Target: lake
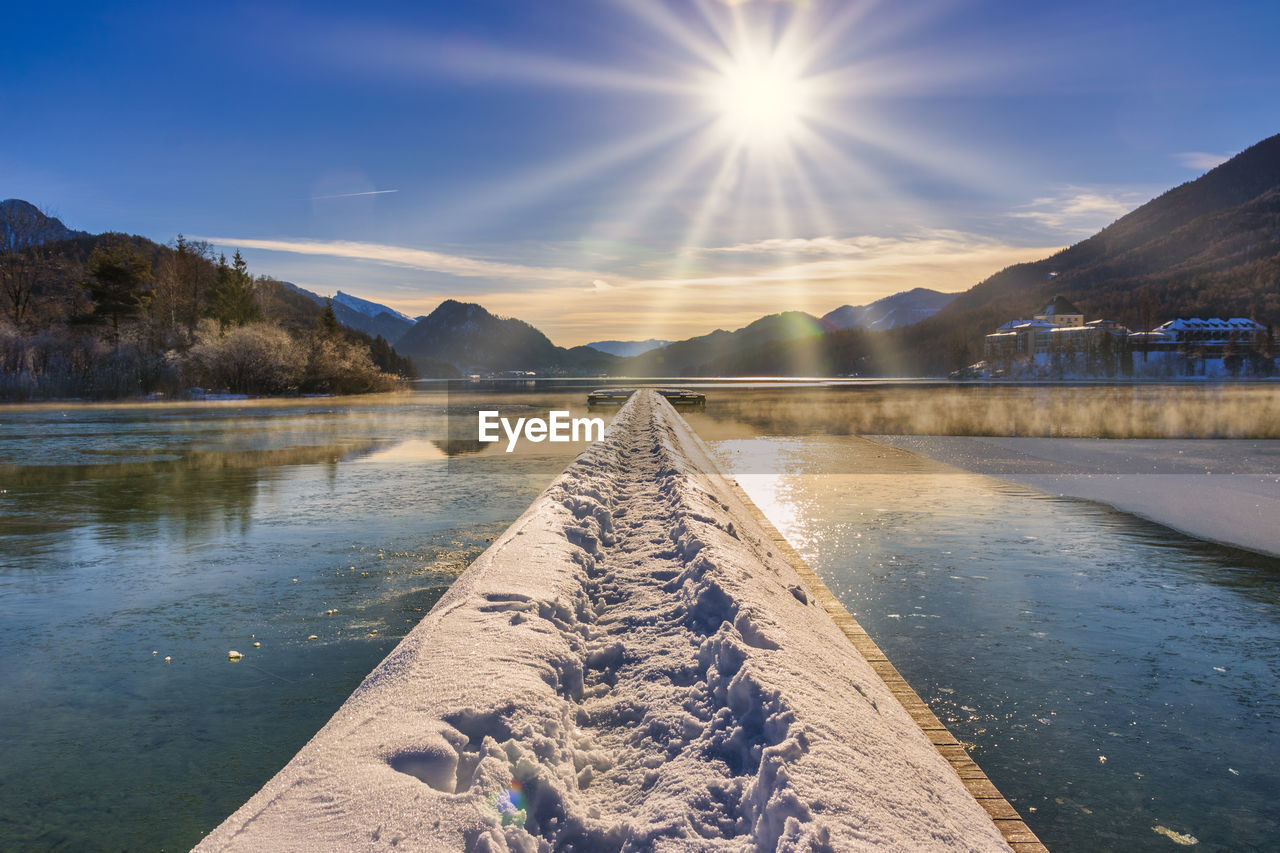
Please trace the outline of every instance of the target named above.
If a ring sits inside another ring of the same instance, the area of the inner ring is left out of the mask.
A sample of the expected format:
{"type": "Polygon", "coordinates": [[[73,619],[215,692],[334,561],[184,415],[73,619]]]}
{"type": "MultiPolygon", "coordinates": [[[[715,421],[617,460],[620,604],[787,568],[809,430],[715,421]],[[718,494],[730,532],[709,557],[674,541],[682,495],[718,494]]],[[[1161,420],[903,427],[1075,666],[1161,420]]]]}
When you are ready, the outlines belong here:
{"type": "MultiPolygon", "coordinates": [[[[0,680],[0,743],[7,771],[0,783],[0,848],[187,849],[238,806],[299,749],[491,539],[515,518],[577,452],[573,445],[524,444],[512,455],[468,436],[477,403],[529,414],[581,406],[585,385],[543,382],[524,390],[489,387],[469,396],[440,389],[389,397],[155,406],[23,407],[0,410],[0,680]]],[[[1126,423],[1147,435],[1271,435],[1277,395],[1268,387],[1027,389],[708,382],[709,407],[688,419],[760,504],[1054,850],[1170,849],[1153,825],[1196,836],[1206,848],[1262,849],[1277,835],[1280,560],[1203,544],[1098,505],[1061,500],[887,450],[855,433],[1090,434],[1126,423]]]]}

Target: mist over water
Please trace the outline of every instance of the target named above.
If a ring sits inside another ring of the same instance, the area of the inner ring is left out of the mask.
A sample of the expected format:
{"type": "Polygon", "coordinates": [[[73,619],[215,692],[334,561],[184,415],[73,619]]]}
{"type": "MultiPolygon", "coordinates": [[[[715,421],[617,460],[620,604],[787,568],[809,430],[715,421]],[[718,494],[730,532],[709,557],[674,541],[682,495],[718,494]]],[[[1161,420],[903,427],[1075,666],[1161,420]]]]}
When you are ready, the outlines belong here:
{"type": "Polygon", "coordinates": [[[705,420],[698,418],[698,429],[704,438],[741,433],[741,426],[764,434],[921,435],[1118,438],[1280,438],[1280,384],[1095,385],[1091,384],[1023,386],[1003,385],[849,383],[805,388],[758,387],[710,391],[705,420]]]}
{"type": "Polygon", "coordinates": [[[572,457],[574,450],[545,445],[513,459],[450,455],[443,395],[416,395],[393,399],[228,405],[9,409],[0,412],[0,581],[0,747],[6,771],[0,782],[0,849],[186,849],[234,810],[293,756],[470,563],[572,457]],[[245,655],[232,664],[230,649],[245,655]]]}
{"type": "Polygon", "coordinates": [[[866,438],[839,436],[777,436],[713,442],[717,456],[862,625],[1052,851],[1167,850],[1173,845],[1155,826],[1200,839],[1202,849],[1269,850],[1280,827],[1280,559],[1212,545],[1093,503],[1053,498],[1024,487],[954,469],[866,438]]]}
{"type": "MultiPolygon", "coordinates": [[[[185,849],[240,805],[305,743],[462,571],[576,455],[581,445],[520,442],[512,454],[473,435],[477,408],[538,417],[555,407],[584,416],[587,383],[556,381],[362,398],[188,405],[11,407],[0,410],[0,656],[0,744],[7,772],[0,782],[0,848],[185,849]]],[[[1089,505],[1051,501],[860,438],[856,434],[1029,435],[1274,438],[1280,422],[1275,386],[1055,387],[715,382],[694,383],[708,392],[707,409],[684,413],[701,437],[730,454],[731,468],[960,738],[978,746],[977,758],[1055,849],[1071,849],[1069,836],[1146,847],[1149,818],[1213,844],[1247,846],[1274,829],[1275,706],[1277,576],[1265,559],[1213,548],[1089,505]],[[1083,691],[1037,694],[1050,673],[1051,688],[1105,678],[1106,711],[1147,714],[1138,727],[1100,713],[1083,691]],[[1187,817],[1196,813],[1241,829],[1231,842],[1187,817]],[[1104,740],[1110,775],[1097,776],[1097,738],[1104,740]],[[1180,786],[1211,805],[1198,805],[1167,793],[1180,786]],[[1241,775],[1221,775],[1212,753],[1241,775]]]]}

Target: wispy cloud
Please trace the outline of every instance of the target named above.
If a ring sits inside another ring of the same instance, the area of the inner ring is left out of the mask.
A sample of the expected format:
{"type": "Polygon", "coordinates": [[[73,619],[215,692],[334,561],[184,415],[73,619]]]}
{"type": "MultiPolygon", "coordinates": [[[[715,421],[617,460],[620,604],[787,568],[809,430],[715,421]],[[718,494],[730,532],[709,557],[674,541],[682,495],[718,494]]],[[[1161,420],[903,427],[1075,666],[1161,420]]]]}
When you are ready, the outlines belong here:
{"type": "Polygon", "coordinates": [[[376,263],[469,278],[479,277],[515,281],[545,281],[586,284],[600,277],[600,273],[559,267],[543,267],[492,261],[414,248],[364,242],[242,238],[209,236],[196,238],[217,244],[264,251],[323,256],[376,263]]]}
{"type": "Polygon", "coordinates": [[[924,256],[940,257],[1004,247],[1000,241],[960,231],[947,229],[922,229],[899,236],[859,235],[846,237],[823,236],[811,238],[774,238],[719,247],[685,249],[685,253],[699,253],[785,257],[806,256],[821,256],[862,259],[915,257],[924,256]]]}
{"type": "Polygon", "coordinates": [[[347,198],[363,196],[370,196],[400,192],[398,189],[388,189],[384,190],[377,190],[312,196],[311,201],[323,200],[347,198]]]}
{"type": "Polygon", "coordinates": [[[706,274],[686,276],[678,280],[644,282],[648,285],[696,286],[700,288],[780,284],[815,286],[817,290],[844,289],[851,298],[864,295],[877,297],[919,285],[950,291],[967,287],[1005,266],[1046,256],[1061,247],[1052,246],[1015,246],[987,237],[954,230],[928,229],[901,236],[860,235],[847,237],[833,237],[770,239],[727,246],[685,250],[711,259],[706,274]],[[737,256],[733,270],[722,269],[730,263],[716,260],[723,256],[737,256]]]}
{"type": "Polygon", "coordinates": [[[1208,171],[1225,162],[1232,157],[1234,153],[1220,154],[1193,151],[1176,153],[1173,156],[1176,161],[1187,168],[1199,171],[1208,171]]]}
{"type": "Polygon", "coordinates": [[[1137,191],[1106,191],[1075,187],[1068,187],[1058,195],[1039,197],[1009,213],[1012,218],[1028,220],[1053,231],[1072,236],[1089,236],[1134,209],[1146,199],[1147,194],[1137,191]]]}

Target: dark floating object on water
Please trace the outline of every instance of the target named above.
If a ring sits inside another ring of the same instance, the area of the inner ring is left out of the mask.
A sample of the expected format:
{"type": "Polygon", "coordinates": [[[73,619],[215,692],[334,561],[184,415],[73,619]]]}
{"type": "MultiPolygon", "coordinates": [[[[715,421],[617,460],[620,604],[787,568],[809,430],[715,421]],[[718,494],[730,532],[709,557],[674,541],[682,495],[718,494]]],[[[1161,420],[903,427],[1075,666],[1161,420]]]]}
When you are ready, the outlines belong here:
{"type": "Polygon", "coordinates": [[[622,405],[633,394],[635,389],[624,389],[614,388],[612,389],[598,389],[589,393],[587,399],[588,406],[622,405]]]}
{"type": "MultiPolygon", "coordinates": [[[[610,388],[606,389],[598,389],[588,394],[587,401],[589,407],[612,406],[619,406],[626,402],[635,392],[635,388],[610,388]]],[[[706,398],[705,394],[687,389],[659,388],[655,391],[676,407],[701,408],[705,407],[706,398]]]]}
{"type": "Polygon", "coordinates": [[[700,408],[705,407],[706,399],[705,394],[686,389],[657,389],[657,393],[664,397],[670,403],[675,406],[691,407],[700,408]]]}

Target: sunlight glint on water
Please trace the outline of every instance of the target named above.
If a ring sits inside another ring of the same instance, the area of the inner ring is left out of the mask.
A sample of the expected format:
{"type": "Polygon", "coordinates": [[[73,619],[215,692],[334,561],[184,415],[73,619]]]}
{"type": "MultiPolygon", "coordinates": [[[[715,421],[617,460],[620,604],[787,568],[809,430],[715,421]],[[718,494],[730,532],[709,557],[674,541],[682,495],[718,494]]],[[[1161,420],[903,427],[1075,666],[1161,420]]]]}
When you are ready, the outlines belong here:
{"type": "Polygon", "coordinates": [[[919,461],[926,472],[818,474],[824,470],[852,471],[874,443],[859,438],[826,436],[718,442],[716,452],[752,496],[870,634],[1053,851],[1169,850],[1172,842],[1158,827],[1197,837],[1205,849],[1264,850],[1280,835],[1280,685],[1280,560],[1205,544],[1094,504],[1053,499],[1024,488],[919,461]]]}

